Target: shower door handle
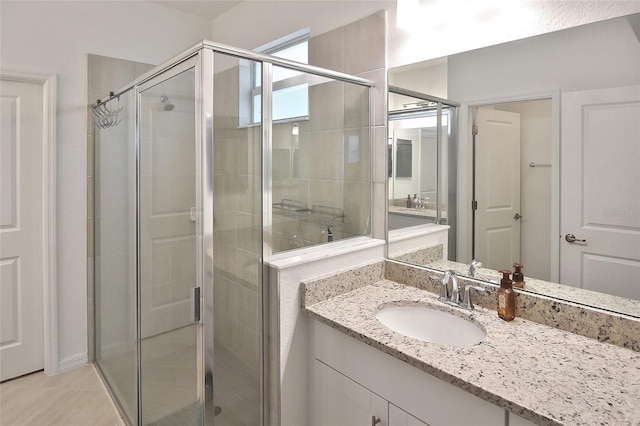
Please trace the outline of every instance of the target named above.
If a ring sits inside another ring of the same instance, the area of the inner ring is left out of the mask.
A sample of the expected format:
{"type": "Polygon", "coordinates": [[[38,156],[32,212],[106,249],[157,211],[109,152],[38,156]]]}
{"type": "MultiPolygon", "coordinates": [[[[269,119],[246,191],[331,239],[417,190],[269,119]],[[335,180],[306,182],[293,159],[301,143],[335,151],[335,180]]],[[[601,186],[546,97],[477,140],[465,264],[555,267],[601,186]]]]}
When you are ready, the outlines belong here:
{"type": "Polygon", "coordinates": [[[201,308],[200,310],[201,302],[201,298],[200,287],[193,287],[192,290],[191,299],[192,313],[193,321],[197,323],[201,320],[201,308]]]}

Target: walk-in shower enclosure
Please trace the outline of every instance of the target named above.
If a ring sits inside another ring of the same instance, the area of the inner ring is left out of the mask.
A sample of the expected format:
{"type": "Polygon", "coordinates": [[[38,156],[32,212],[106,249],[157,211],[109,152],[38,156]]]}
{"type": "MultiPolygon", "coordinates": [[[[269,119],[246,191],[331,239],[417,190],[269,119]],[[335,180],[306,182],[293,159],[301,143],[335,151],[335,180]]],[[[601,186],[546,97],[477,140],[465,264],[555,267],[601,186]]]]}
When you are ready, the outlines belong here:
{"type": "Polygon", "coordinates": [[[94,140],[95,362],[128,424],[233,425],[268,425],[267,346],[268,281],[263,269],[273,254],[370,234],[370,195],[371,83],[367,80],[286,60],[204,41],[106,97],[94,106],[94,140]]]}

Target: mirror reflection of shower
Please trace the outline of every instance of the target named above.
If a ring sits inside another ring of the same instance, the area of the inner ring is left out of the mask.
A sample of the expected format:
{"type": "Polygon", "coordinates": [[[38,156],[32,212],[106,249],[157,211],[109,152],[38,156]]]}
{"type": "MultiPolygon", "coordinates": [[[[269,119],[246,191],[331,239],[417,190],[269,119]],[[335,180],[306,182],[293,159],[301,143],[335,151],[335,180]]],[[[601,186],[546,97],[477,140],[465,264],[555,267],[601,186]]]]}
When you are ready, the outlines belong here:
{"type": "Polygon", "coordinates": [[[175,105],[171,103],[168,97],[169,96],[164,95],[162,96],[161,97],[161,101],[164,105],[164,110],[167,111],[172,111],[175,107],[175,105]]]}

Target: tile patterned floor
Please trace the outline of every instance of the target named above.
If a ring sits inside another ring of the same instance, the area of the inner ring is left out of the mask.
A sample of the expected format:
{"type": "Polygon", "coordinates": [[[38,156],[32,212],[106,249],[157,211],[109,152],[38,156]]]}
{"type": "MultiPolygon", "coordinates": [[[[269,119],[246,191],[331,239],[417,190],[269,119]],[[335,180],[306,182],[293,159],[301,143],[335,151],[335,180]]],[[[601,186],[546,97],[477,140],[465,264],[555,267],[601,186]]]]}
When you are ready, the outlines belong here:
{"type": "Polygon", "coordinates": [[[45,425],[58,426],[121,426],[125,425],[93,366],[87,365],[53,376],[46,376],[42,371],[4,382],[0,384],[0,426],[41,426],[45,425]]]}
{"type": "MultiPolygon", "coordinates": [[[[88,365],[54,376],[46,376],[42,371],[4,382],[0,384],[0,426],[126,426],[93,365],[88,365]]],[[[145,401],[147,409],[145,423],[167,426],[184,426],[194,423],[193,402],[195,398],[195,346],[185,336],[189,330],[180,330],[148,339],[144,345],[145,358],[143,380],[143,388],[147,390],[145,401]]],[[[216,424],[222,426],[246,426],[256,424],[259,414],[260,383],[258,373],[252,371],[222,345],[215,344],[216,362],[214,368],[217,377],[213,392],[217,396],[216,405],[223,409],[216,417],[216,424]]],[[[136,383],[129,376],[135,371],[134,364],[127,354],[103,361],[102,369],[107,371],[111,379],[124,386],[118,397],[134,397],[135,387],[125,385],[136,383]]]]}

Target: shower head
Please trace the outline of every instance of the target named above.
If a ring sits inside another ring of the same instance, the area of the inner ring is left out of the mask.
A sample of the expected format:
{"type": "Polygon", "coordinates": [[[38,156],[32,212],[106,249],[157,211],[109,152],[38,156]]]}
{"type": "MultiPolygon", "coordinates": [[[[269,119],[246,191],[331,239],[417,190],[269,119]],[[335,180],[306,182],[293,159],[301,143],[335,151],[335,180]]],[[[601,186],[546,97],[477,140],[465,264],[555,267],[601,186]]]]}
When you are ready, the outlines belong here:
{"type": "Polygon", "coordinates": [[[166,111],[170,111],[174,109],[175,107],[175,105],[170,102],[169,99],[166,95],[164,95],[161,97],[161,101],[164,105],[164,110],[166,111]]]}

